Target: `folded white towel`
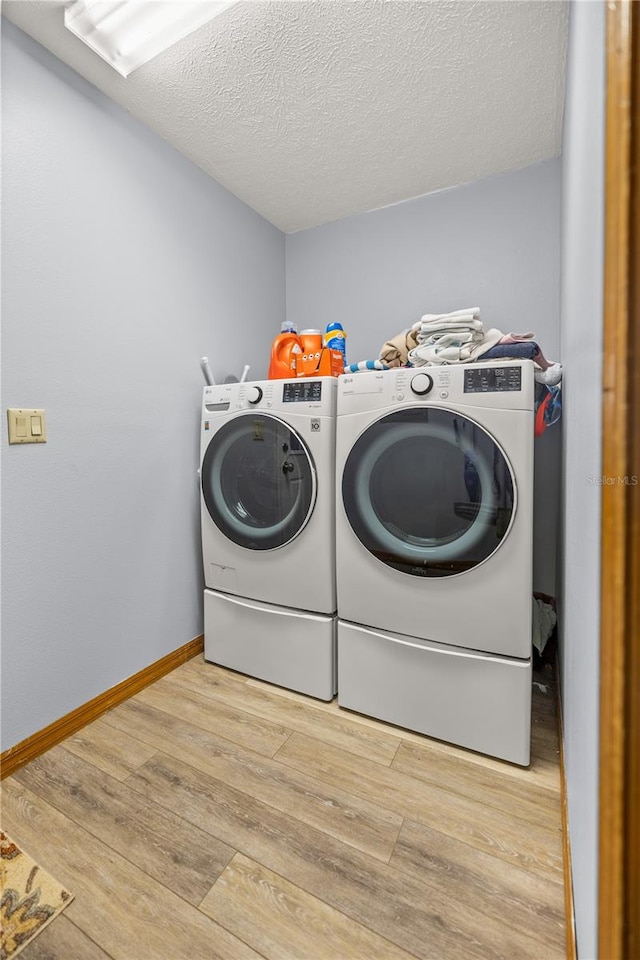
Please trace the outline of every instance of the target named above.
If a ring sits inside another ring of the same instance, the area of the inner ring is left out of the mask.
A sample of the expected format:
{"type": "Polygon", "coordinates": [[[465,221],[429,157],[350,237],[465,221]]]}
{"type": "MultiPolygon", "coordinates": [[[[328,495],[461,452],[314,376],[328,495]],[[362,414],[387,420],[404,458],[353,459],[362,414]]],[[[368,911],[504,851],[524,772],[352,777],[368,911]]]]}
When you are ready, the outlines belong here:
{"type": "Polygon", "coordinates": [[[438,333],[426,338],[422,338],[418,337],[418,345],[423,346],[445,347],[450,346],[461,346],[464,344],[478,342],[483,339],[483,335],[465,329],[456,331],[448,330],[438,333]]]}
{"type": "Polygon", "coordinates": [[[480,307],[471,307],[445,314],[426,314],[421,317],[421,321],[428,322],[435,320],[451,319],[454,320],[468,317],[480,319],[480,307]]]}
{"type": "Polygon", "coordinates": [[[483,332],[483,326],[480,320],[469,319],[464,321],[460,320],[452,321],[436,321],[428,323],[422,321],[411,329],[416,331],[418,340],[425,339],[430,336],[439,331],[470,330],[474,331],[480,334],[483,332]]]}
{"type": "Polygon", "coordinates": [[[480,340],[473,339],[461,344],[457,335],[452,333],[449,337],[442,337],[431,343],[419,343],[417,347],[409,352],[408,357],[410,364],[414,366],[454,363],[467,363],[478,359],[486,352],[498,343],[504,334],[496,328],[490,328],[480,340]]]}

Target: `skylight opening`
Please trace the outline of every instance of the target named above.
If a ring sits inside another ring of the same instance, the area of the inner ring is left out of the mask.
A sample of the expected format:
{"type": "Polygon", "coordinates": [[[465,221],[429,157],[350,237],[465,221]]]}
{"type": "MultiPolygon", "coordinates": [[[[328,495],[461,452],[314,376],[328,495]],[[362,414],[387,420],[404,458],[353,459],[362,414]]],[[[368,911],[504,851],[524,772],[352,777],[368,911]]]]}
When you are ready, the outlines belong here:
{"type": "Polygon", "coordinates": [[[186,0],[73,0],[65,8],[64,18],[65,26],[119,73],[125,77],[218,15],[238,0],[199,0],[193,3],[186,0]]]}

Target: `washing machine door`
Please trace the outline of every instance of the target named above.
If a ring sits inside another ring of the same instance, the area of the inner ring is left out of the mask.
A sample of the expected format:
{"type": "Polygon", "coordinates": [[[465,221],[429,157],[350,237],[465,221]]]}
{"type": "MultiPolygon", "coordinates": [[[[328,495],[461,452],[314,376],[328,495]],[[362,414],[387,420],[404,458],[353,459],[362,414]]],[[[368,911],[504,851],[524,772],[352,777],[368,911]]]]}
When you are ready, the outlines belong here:
{"type": "Polygon", "coordinates": [[[312,514],[317,492],[316,472],[310,452],[301,437],[290,425],[272,415],[248,414],[236,417],[223,424],[212,437],[204,456],[201,471],[202,494],[210,517],[222,533],[237,544],[252,550],[266,550],[278,548],[290,542],[301,532],[312,514]]]}
{"type": "Polygon", "coordinates": [[[444,409],[420,407],[403,409],[382,418],[365,430],[355,443],[346,461],[342,479],[343,505],[353,531],[365,548],[380,561],[406,574],[419,577],[446,577],[465,573],[487,560],[498,548],[508,534],[516,510],[516,488],[513,472],[500,446],[480,425],[460,413],[444,409]]]}

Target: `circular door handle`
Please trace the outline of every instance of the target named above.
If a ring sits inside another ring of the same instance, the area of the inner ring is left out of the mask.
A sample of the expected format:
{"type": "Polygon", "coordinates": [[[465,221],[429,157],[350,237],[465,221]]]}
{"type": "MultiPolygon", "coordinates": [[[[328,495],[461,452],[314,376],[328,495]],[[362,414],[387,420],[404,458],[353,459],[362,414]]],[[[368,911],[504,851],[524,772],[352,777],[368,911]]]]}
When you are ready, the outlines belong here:
{"type": "Polygon", "coordinates": [[[263,394],[263,390],[258,386],[254,386],[247,389],[247,399],[249,403],[253,405],[258,403],[262,398],[263,394]]]}
{"type": "Polygon", "coordinates": [[[294,469],[294,465],[289,459],[283,463],[282,468],[282,472],[285,474],[292,472],[294,469]]]}
{"type": "Polygon", "coordinates": [[[427,394],[433,389],[433,380],[431,376],[427,374],[421,373],[413,377],[410,384],[412,391],[416,394],[422,396],[427,394]]]}

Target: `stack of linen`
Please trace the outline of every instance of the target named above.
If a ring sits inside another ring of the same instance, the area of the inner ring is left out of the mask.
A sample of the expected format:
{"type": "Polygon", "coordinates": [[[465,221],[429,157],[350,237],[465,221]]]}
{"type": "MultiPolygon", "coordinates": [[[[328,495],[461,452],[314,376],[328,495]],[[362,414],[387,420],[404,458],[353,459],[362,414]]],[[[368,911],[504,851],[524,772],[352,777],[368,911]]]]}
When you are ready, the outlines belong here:
{"type": "Polygon", "coordinates": [[[379,361],[389,368],[404,366],[412,367],[516,359],[531,359],[535,365],[534,375],[537,382],[550,386],[560,384],[562,377],[562,364],[548,361],[543,354],[532,333],[504,333],[495,327],[485,330],[481,321],[479,308],[472,307],[445,314],[426,314],[417,323],[386,341],[380,352],[379,361]]]}
{"type": "Polygon", "coordinates": [[[504,335],[501,331],[492,328],[485,332],[481,321],[479,308],[473,307],[446,314],[426,314],[412,328],[416,335],[417,346],[408,353],[408,361],[413,366],[439,364],[473,362],[481,359],[482,355],[498,344],[504,335]]]}

